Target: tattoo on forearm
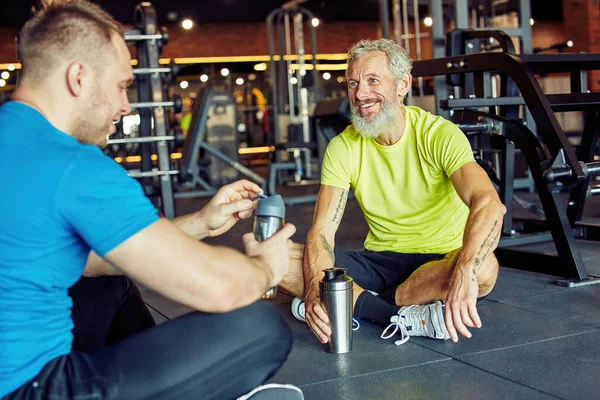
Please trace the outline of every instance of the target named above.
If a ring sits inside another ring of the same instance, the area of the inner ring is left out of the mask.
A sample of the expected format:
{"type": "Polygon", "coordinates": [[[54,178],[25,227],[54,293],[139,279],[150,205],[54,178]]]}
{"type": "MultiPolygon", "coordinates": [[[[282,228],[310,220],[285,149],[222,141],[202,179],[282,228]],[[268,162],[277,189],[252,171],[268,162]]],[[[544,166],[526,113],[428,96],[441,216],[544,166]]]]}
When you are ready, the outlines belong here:
{"type": "Polygon", "coordinates": [[[482,265],[489,254],[495,246],[496,242],[499,240],[500,234],[499,221],[495,220],[493,226],[483,242],[480,247],[478,251],[474,261],[475,267],[473,270],[474,276],[481,265],[482,265]]]}
{"type": "Polygon", "coordinates": [[[334,215],[332,219],[332,222],[339,224],[341,221],[344,212],[347,199],[348,191],[343,191],[340,195],[336,209],[334,215]]]}
{"type": "Polygon", "coordinates": [[[334,263],[335,263],[335,256],[333,250],[325,237],[322,234],[320,235],[322,243],[329,256],[334,263]]]}

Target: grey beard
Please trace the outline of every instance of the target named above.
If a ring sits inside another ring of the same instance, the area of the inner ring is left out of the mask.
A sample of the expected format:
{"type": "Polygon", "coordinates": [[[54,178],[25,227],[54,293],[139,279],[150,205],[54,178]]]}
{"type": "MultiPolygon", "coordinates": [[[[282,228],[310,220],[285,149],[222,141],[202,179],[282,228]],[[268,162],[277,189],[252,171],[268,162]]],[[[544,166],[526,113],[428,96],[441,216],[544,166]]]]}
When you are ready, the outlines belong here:
{"type": "Polygon", "coordinates": [[[398,110],[395,104],[388,102],[383,102],[381,112],[374,120],[369,121],[359,113],[357,106],[351,104],[351,121],[358,133],[365,138],[375,138],[390,130],[397,116],[397,112],[398,110]]]}

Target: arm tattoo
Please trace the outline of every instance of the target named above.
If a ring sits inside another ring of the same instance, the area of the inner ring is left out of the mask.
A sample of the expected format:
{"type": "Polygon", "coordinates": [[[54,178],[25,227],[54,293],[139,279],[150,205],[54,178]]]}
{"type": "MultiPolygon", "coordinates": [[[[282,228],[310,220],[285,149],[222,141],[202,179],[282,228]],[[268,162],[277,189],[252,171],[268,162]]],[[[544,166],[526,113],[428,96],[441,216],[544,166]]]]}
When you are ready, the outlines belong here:
{"type": "Polygon", "coordinates": [[[495,220],[492,228],[481,245],[474,260],[475,268],[473,269],[474,275],[483,263],[489,254],[496,243],[499,239],[500,235],[499,221],[495,220]]]}
{"type": "Polygon", "coordinates": [[[335,263],[335,256],[333,250],[325,237],[321,234],[320,237],[321,237],[321,241],[324,247],[332,261],[335,263]]]}
{"type": "Polygon", "coordinates": [[[339,225],[340,222],[344,212],[347,200],[348,193],[349,192],[344,190],[340,195],[338,202],[332,221],[333,222],[339,225]]]}

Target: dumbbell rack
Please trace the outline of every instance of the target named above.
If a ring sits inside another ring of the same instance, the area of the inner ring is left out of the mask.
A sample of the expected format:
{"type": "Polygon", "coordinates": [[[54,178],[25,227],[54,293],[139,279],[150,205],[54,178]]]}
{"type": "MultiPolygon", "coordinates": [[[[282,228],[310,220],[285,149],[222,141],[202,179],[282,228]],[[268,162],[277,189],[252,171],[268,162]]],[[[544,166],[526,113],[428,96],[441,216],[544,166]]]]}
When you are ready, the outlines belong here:
{"type": "Polygon", "coordinates": [[[175,134],[168,135],[169,129],[165,107],[181,108],[181,98],[176,98],[172,101],[167,101],[163,88],[163,74],[172,73],[172,68],[159,66],[159,56],[163,46],[168,42],[168,35],[165,29],[158,30],[155,10],[150,3],[145,2],[137,5],[134,12],[134,23],[135,29],[129,30],[125,33],[125,39],[128,44],[136,46],[137,66],[134,70],[134,76],[137,82],[138,102],[131,105],[132,110],[138,110],[140,115],[139,138],[110,139],[107,144],[118,144],[135,143],[140,144],[141,165],[139,170],[129,170],[129,175],[140,180],[146,195],[155,197],[154,180],[158,178],[160,185],[159,207],[166,218],[173,218],[175,214],[175,207],[172,176],[178,174],[178,170],[171,169],[170,154],[168,142],[177,139],[175,134]],[[156,151],[158,168],[153,168],[152,151],[156,151]]]}

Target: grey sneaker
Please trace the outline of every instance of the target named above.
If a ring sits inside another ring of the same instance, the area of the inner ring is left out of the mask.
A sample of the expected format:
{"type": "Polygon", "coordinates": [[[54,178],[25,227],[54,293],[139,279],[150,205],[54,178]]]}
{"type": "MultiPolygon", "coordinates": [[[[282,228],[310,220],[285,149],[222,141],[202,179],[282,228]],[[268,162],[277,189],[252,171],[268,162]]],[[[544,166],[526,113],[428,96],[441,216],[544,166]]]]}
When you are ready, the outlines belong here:
{"type": "Polygon", "coordinates": [[[400,330],[401,335],[401,339],[395,342],[396,346],[407,342],[410,336],[423,336],[435,339],[446,340],[450,338],[444,322],[443,304],[440,300],[429,304],[404,306],[399,309],[397,315],[393,315],[390,319],[391,323],[382,333],[381,338],[386,339],[390,338],[400,330]],[[393,330],[390,334],[386,335],[386,333],[393,328],[393,330]]]}
{"type": "Polygon", "coordinates": [[[262,385],[257,387],[250,392],[243,396],[238,398],[237,400],[305,400],[302,391],[298,387],[288,384],[273,384],[262,385]]]}

